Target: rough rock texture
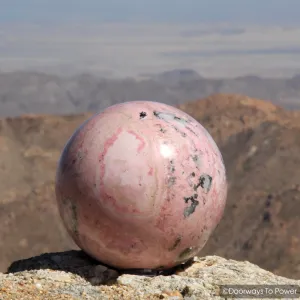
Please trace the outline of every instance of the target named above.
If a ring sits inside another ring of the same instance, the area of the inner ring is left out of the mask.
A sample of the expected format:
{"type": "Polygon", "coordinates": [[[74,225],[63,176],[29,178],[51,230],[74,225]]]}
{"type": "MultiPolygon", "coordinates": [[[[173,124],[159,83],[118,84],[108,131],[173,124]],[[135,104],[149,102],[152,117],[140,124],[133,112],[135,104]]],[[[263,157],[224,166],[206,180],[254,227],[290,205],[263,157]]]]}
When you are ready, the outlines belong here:
{"type": "MultiPolygon", "coordinates": [[[[171,275],[148,276],[132,274],[121,274],[89,258],[82,251],[70,251],[68,252],[44,254],[40,256],[15,262],[9,267],[8,274],[0,274],[0,299],[110,299],[185,299],[190,300],[195,299],[222,299],[220,285],[237,284],[296,285],[300,287],[300,281],[277,276],[248,262],[240,262],[232,260],[227,260],[218,256],[196,257],[186,266],[181,266],[171,275]]],[[[300,297],[300,288],[297,289],[300,297]]]]}

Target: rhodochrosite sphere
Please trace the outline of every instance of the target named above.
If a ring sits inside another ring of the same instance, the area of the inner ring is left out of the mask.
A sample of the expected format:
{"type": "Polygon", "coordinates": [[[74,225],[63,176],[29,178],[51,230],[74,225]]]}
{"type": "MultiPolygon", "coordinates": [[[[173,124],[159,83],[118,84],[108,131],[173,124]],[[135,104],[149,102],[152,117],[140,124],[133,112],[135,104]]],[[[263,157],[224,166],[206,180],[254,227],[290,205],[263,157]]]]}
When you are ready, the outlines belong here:
{"type": "Polygon", "coordinates": [[[59,210],[65,226],[69,233],[80,248],[96,259],[111,266],[119,268],[133,268],[166,269],[184,262],[197,254],[203,247],[222,216],[226,202],[227,188],[225,169],[220,151],[207,131],[194,119],[182,111],[170,106],[160,103],[144,101],[134,101],[111,106],[88,120],[75,132],[64,148],[58,167],[56,181],[56,193],[59,210]]]}

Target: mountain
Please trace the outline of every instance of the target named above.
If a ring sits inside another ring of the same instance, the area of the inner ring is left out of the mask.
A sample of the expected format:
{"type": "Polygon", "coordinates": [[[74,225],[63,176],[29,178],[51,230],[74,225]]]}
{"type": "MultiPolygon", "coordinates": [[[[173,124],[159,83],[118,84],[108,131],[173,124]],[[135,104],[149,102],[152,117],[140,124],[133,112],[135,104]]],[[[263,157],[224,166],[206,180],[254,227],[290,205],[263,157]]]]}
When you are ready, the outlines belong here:
{"type": "Polygon", "coordinates": [[[224,218],[203,250],[200,255],[215,254],[230,258],[248,260],[276,273],[281,275],[288,274],[294,278],[300,278],[300,258],[298,254],[300,249],[300,220],[298,212],[300,208],[300,187],[299,183],[300,171],[298,167],[300,163],[300,112],[288,112],[270,103],[236,95],[227,96],[223,95],[216,95],[201,101],[180,106],[182,109],[195,116],[209,131],[216,140],[224,157],[229,184],[229,190],[224,218]]]}
{"type": "Polygon", "coordinates": [[[202,77],[195,71],[188,69],[178,69],[152,75],[146,73],[140,81],[132,78],[116,79],[109,79],[89,74],[82,74],[70,77],[65,77],[35,72],[18,71],[9,73],[0,73],[0,117],[15,116],[26,114],[69,114],[82,113],[88,111],[97,111],[120,102],[136,100],[149,100],[162,102],[173,105],[183,104],[187,100],[193,100],[206,97],[215,93],[235,93],[247,95],[254,98],[271,99],[274,103],[289,109],[300,109],[300,75],[296,75],[292,78],[262,78],[252,75],[230,79],[211,79],[202,77]]]}
{"type": "MultiPolygon", "coordinates": [[[[217,94],[204,99],[179,105],[179,107],[194,117],[206,127],[216,141],[222,152],[227,170],[229,185],[228,199],[224,216],[220,224],[200,255],[219,255],[223,257],[249,261],[277,274],[293,278],[300,278],[300,239],[299,235],[300,221],[298,214],[300,207],[300,169],[296,166],[300,165],[300,112],[286,110],[269,102],[240,95],[224,94],[217,94]]],[[[0,216],[1,223],[0,232],[0,270],[4,271],[12,261],[46,252],[62,251],[74,246],[62,227],[56,208],[53,188],[57,160],[66,141],[74,131],[91,114],[79,114],[62,116],[41,115],[37,116],[31,115],[9,118],[3,118],[0,122],[0,198],[1,205],[0,216]]]]}

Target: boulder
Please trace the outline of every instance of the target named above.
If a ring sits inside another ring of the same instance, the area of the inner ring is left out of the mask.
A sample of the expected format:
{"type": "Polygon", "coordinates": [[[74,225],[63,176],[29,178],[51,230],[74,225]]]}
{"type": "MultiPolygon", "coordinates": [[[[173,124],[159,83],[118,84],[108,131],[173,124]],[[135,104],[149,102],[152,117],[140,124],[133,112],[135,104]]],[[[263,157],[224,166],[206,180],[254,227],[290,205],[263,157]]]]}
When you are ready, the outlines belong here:
{"type": "Polygon", "coordinates": [[[278,276],[246,261],[242,262],[227,259],[216,256],[195,257],[186,264],[173,269],[168,273],[151,272],[147,270],[120,271],[101,264],[80,251],[73,250],[65,252],[43,254],[39,256],[14,262],[8,269],[6,274],[0,274],[0,299],[105,299],[109,300],[116,299],[164,299],[175,300],[184,299],[188,300],[197,299],[225,299],[223,293],[225,293],[224,285],[257,285],[257,288],[271,285],[286,286],[280,291],[288,293],[294,297],[300,297],[300,280],[296,280],[278,276]]]}

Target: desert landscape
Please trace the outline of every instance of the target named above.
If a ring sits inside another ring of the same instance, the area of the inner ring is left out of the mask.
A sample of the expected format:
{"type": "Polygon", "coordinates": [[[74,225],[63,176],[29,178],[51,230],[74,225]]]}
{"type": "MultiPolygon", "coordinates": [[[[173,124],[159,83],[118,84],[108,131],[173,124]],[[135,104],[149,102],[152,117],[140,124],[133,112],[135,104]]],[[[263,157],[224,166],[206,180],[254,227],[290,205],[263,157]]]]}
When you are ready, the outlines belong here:
{"type": "Polygon", "coordinates": [[[156,23],[141,23],[137,22],[96,24],[87,22],[39,24],[0,23],[0,117],[17,116],[23,114],[75,114],[90,111],[97,111],[119,102],[150,99],[174,105],[207,97],[216,93],[235,93],[270,101],[289,109],[299,109],[300,83],[300,43],[298,38],[300,31],[299,25],[275,25],[216,23],[156,23]]]}
{"type": "MultiPolygon", "coordinates": [[[[300,113],[296,111],[288,111],[267,101],[254,99],[242,95],[219,94],[200,100],[179,105],[179,107],[194,117],[206,127],[216,141],[224,157],[229,184],[229,192],[225,214],[219,226],[200,255],[216,254],[224,257],[250,261],[277,274],[299,279],[300,273],[299,252],[300,248],[298,207],[300,203],[299,168],[295,167],[300,163],[299,153],[300,143],[300,113]]],[[[57,212],[54,191],[54,180],[58,158],[66,141],[77,127],[92,114],[87,113],[67,116],[50,116],[46,115],[24,116],[2,119],[0,125],[1,138],[0,159],[1,176],[0,187],[1,203],[0,218],[3,225],[0,232],[1,250],[1,262],[0,267],[3,272],[12,261],[46,252],[59,251],[76,248],[64,230],[57,212]]]]}

